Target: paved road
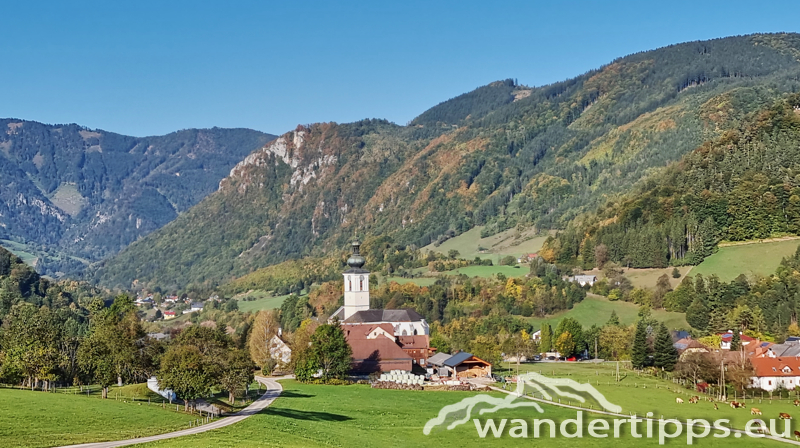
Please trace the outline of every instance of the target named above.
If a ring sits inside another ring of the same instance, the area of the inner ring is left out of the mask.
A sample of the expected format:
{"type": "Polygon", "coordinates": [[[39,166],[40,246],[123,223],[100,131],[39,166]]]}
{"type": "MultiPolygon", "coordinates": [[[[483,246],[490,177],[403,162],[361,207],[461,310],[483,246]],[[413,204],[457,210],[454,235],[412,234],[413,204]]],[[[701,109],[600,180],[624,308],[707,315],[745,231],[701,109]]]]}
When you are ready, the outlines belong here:
{"type": "Polygon", "coordinates": [[[271,404],[281,394],[282,386],[275,379],[257,376],[256,380],[267,387],[267,391],[259,398],[245,409],[207,424],[179,431],[146,437],[118,441],[90,443],[60,447],[61,448],[113,448],[179,437],[189,435],[197,434],[231,425],[241,421],[257,413],[271,404]]]}

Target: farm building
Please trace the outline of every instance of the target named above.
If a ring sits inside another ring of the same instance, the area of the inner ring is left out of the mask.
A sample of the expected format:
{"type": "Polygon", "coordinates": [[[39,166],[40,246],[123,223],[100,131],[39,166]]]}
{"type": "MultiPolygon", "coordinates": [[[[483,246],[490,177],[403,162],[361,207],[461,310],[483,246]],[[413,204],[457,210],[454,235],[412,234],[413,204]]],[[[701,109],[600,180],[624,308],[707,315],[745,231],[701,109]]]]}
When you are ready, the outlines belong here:
{"type": "Polygon", "coordinates": [[[588,284],[589,286],[593,286],[596,281],[597,283],[597,277],[593,275],[576,275],[567,278],[569,282],[574,282],[580,284],[580,286],[584,286],[588,284]]]}
{"type": "MultiPolygon", "coordinates": [[[[721,338],[720,348],[724,350],[730,350],[733,337],[733,331],[728,331],[727,333],[723,333],[719,334],[721,338]]],[[[755,341],[755,339],[740,332],[740,336],[741,346],[746,347],[751,343],[755,341]]]]}
{"type": "Polygon", "coordinates": [[[420,366],[425,366],[429,357],[435,349],[430,349],[429,336],[427,335],[405,336],[396,336],[402,348],[412,359],[412,362],[420,366]]]}
{"type": "Polygon", "coordinates": [[[470,378],[491,377],[491,364],[467,352],[460,352],[451,356],[442,364],[449,369],[456,378],[470,378]]]}
{"type": "Polygon", "coordinates": [[[353,365],[351,372],[361,374],[367,374],[377,372],[387,372],[393,370],[412,371],[413,358],[402,349],[400,343],[394,334],[392,326],[384,323],[371,325],[349,324],[342,324],[346,340],[352,349],[353,365]]]}

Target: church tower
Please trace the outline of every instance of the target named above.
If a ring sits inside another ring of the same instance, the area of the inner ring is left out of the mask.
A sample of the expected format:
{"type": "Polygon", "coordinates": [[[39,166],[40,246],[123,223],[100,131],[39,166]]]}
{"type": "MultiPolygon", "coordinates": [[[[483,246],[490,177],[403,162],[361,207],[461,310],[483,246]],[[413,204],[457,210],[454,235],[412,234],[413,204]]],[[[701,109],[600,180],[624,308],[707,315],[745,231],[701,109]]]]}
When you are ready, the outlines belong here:
{"type": "Polygon", "coordinates": [[[344,279],[344,319],[347,319],[357,312],[369,310],[370,301],[369,296],[369,271],[362,269],[366,261],[359,253],[361,243],[357,240],[352,242],[352,254],[347,261],[349,268],[343,273],[344,279]]]}

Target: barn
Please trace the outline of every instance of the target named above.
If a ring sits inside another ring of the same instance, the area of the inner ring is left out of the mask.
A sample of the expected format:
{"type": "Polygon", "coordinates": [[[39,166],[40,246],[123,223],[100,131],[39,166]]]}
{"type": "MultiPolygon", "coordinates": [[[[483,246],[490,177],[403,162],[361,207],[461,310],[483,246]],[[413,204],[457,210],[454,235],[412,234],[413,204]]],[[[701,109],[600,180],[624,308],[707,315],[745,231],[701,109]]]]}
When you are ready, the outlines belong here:
{"type": "Polygon", "coordinates": [[[491,377],[491,363],[483,360],[467,352],[460,352],[453,355],[444,361],[443,365],[451,370],[456,378],[472,378],[491,377]]]}

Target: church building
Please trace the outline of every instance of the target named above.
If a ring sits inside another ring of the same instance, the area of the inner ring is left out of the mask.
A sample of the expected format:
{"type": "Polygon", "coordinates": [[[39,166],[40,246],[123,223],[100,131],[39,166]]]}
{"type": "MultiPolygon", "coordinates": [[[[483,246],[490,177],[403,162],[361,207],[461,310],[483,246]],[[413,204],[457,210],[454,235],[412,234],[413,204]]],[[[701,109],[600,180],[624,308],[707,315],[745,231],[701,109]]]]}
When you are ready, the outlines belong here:
{"type": "Polygon", "coordinates": [[[425,319],[413,309],[379,310],[370,308],[369,283],[369,272],[363,268],[367,261],[360,254],[360,242],[354,241],[352,245],[352,254],[347,261],[348,269],[344,271],[344,305],[331,315],[330,320],[338,319],[353,350],[354,370],[363,373],[381,372],[398,369],[411,371],[414,365],[425,366],[430,351],[429,338],[430,329],[425,319]],[[359,354],[364,354],[363,359],[359,359],[359,354]]]}

